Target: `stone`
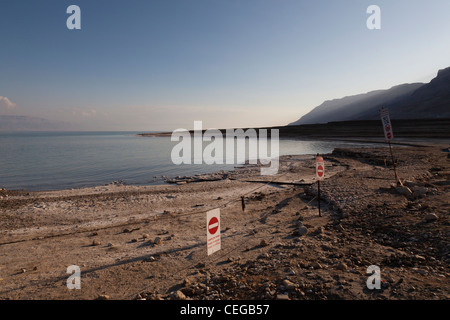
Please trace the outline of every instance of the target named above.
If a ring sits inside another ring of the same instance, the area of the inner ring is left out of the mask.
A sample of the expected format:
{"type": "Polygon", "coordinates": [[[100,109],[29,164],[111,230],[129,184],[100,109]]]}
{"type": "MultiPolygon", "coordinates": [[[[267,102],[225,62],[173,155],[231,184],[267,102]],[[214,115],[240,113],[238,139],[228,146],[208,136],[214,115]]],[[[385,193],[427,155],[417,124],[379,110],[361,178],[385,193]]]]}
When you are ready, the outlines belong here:
{"type": "Polygon", "coordinates": [[[336,267],[337,269],[342,271],[346,271],[348,270],[348,266],[344,263],[339,263],[336,267]]]}
{"type": "Polygon", "coordinates": [[[276,299],[279,300],[290,300],[289,295],[287,294],[277,294],[277,295],[276,299]]]}
{"type": "Polygon", "coordinates": [[[172,298],[176,300],[186,300],[186,295],[181,291],[179,290],[174,293],[173,292],[172,298]]]}
{"type": "Polygon", "coordinates": [[[287,290],[293,290],[297,287],[296,286],[294,283],[287,279],[283,280],[282,284],[286,289],[287,290]]]}
{"type": "Polygon", "coordinates": [[[99,295],[97,298],[97,300],[108,300],[111,298],[107,295],[99,295]]]}
{"type": "Polygon", "coordinates": [[[422,275],[426,275],[428,272],[426,270],[417,268],[412,268],[412,272],[413,271],[422,275]]]}
{"type": "Polygon", "coordinates": [[[150,235],[148,234],[143,234],[142,237],[144,239],[150,238],[150,235]]]}
{"type": "Polygon", "coordinates": [[[153,244],[157,245],[161,244],[162,240],[160,237],[156,237],[153,242],[153,244]]]}
{"type": "Polygon", "coordinates": [[[97,246],[101,245],[101,242],[98,240],[93,240],[92,245],[93,246],[97,246]]]}
{"type": "Polygon", "coordinates": [[[432,222],[437,220],[438,218],[438,216],[436,214],[432,213],[428,213],[425,217],[425,221],[428,222],[432,222]]]}
{"type": "Polygon", "coordinates": [[[410,188],[409,188],[406,186],[400,186],[395,188],[398,193],[407,197],[410,197],[413,193],[410,188]]]}
{"type": "Polygon", "coordinates": [[[269,245],[269,242],[267,240],[263,239],[262,241],[261,239],[260,245],[261,247],[265,247],[269,245]]]}
{"type": "Polygon", "coordinates": [[[187,278],[185,278],[183,282],[183,286],[186,287],[190,286],[191,285],[191,281],[187,278]]]}
{"type": "Polygon", "coordinates": [[[425,261],[426,261],[426,258],[420,255],[415,255],[414,258],[418,260],[425,261]]]}
{"type": "Polygon", "coordinates": [[[313,264],[311,265],[313,269],[322,269],[322,265],[321,264],[317,262],[313,262],[313,264]]]}
{"type": "Polygon", "coordinates": [[[298,231],[297,229],[298,235],[302,236],[307,234],[308,230],[305,226],[301,225],[303,226],[299,226],[298,231]]]}

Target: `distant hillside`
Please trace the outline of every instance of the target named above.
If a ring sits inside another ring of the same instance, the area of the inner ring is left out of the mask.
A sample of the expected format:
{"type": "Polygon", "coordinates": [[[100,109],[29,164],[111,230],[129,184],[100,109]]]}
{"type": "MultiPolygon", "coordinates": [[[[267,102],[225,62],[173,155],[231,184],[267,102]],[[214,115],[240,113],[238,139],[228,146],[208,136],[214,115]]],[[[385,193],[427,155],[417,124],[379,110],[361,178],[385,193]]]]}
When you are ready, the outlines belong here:
{"type": "Polygon", "coordinates": [[[390,109],[391,118],[395,119],[450,118],[450,68],[439,71],[437,77],[427,84],[417,83],[399,85],[386,90],[378,90],[363,94],[327,101],[322,104],[290,125],[296,125],[322,123],[337,121],[364,120],[372,120],[379,119],[379,110],[382,106],[390,109]]]}
{"type": "Polygon", "coordinates": [[[59,130],[64,131],[72,129],[72,124],[65,122],[61,122],[51,121],[43,118],[24,116],[0,115],[0,131],[57,131],[59,130]]]}

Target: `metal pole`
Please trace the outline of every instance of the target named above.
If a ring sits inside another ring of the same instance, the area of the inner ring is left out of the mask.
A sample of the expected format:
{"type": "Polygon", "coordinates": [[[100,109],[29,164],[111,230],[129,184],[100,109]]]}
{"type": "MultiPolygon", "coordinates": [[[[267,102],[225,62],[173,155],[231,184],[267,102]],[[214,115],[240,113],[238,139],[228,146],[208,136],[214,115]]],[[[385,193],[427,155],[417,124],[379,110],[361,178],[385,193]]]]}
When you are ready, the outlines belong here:
{"type": "Polygon", "coordinates": [[[318,205],[319,217],[321,217],[321,213],[320,200],[320,180],[316,181],[318,182],[318,205]]]}
{"type": "Polygon", "coordinates": [[[395,179],[398,186],[399,180],[396,168],[396,164],[394,158],[391,144],[390,140],[388,141],[391,157],[391,161],[392,159],[393,166],[395,177],[395,179]]]}

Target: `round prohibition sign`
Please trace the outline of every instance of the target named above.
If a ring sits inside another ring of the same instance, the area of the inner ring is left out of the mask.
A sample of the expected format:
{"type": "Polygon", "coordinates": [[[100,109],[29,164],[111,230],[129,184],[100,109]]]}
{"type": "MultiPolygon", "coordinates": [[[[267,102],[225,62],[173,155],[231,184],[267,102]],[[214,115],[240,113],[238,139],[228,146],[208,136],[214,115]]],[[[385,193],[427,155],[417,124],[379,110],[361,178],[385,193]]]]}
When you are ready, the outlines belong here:
{"type": "Polygon", "coordinates": [[[318,165],[317,170],[317,174],[319,177],[323,177],[324,173],[324,169],[322,165],[318,165]]]}
{"type": "Polygon", "coordinates": [[[212,217],[209,222],[208,225],[208,232],[212,235],[214,235],[217,231],[219,227],[219,222],[217,218],[216,217],[212,217]]]}

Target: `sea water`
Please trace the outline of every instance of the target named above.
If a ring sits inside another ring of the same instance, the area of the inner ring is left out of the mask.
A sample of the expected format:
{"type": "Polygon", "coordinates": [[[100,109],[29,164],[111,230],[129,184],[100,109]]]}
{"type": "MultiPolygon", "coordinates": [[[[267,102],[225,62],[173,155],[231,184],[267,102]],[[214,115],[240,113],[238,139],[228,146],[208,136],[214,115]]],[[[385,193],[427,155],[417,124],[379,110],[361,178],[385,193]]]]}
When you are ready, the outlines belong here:
{"type": "MultiPolygon", "coordinates": [[[[15,132],[13,133],[0,133],[0,188],[35,191],[40,190],[55,190],[95,186],[118,182],[135,185],[158,184],[164,183],[163,176],[170,178],[201,173],[207,173],[233,170],[236,165],[230,164],[218,164],[210,165],[204,164],[176,165],[171,162],[171,151],[177,142],[172,142],[169,137],[146,137],[138,136],[136,132],[15,132]]],[[[280,155],[327,154],[337,147],[350,146],[365,146],[369,144],[345,142],[285,140],[281,139],[279,145],[280,155]]]]}

